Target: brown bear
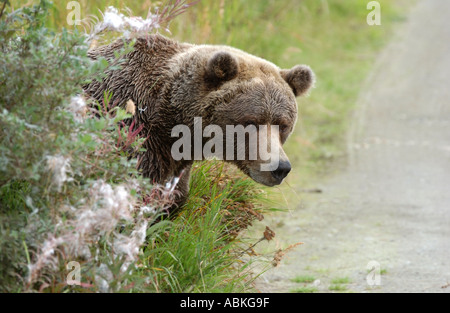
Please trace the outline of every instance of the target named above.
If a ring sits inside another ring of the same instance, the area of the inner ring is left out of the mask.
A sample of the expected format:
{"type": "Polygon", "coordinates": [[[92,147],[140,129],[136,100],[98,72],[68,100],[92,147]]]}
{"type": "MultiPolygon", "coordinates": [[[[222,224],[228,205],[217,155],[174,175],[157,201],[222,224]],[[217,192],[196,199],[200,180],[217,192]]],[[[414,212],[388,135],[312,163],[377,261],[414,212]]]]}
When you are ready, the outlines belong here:
{"type": "MultiPolygon", "coordinates": [[[[88,95],[101,102],[105,91],[113,92],[111,102],[125,105],[130,98],[137,106],[135,116],[137,123],[144,124],[141,135],[149,138],[144,143],[147,152],[139,156],[139,168],[144,176],[149,178],[155,183],[163,184],[176,177],[181,177],[177,186],[179,192],[178,205],[182,205],[187,197],[190,171],[194,158],[175,159],[172,154],[172,147],[178,138],[173,137],[172,131],[176,125],[185,125],[191,130],[195,129],[194,121],[201,117],[201,128],[205,129],[208,125],[216,125],[226,132],[227,125],[277,125],[279,128],[265,132],[266,140],[278,155],[278,165],[270,171],[261,171],[261,164],[265,162],[259,158],[253,159],[224,159],[235,164],[240,170],[257,182],[270,186],[280,184],[292,168],[289,161],[281,147],[293,129],[297,118],[297,105],[295,97],[305,94],[314,83],[314,74],[308,66],[298,65],[289,70],[282,69],[263,59],[228,46],[210,45],[197,45],[177,42],[158,34],[136,39],[132,51],[123,56],[123,62],[119,68],[109,70],[102,81],[93,81],[83,87],[88,95]]],[[[124,46],[124,40],[119,40],[111,44],[89,50],[89,56],[94,59],[102,56],[109,60],[113,60],[116,52],[124,46]]],[[[207,138],[203,138],[201,144],[205,144],[207,138]]]]}

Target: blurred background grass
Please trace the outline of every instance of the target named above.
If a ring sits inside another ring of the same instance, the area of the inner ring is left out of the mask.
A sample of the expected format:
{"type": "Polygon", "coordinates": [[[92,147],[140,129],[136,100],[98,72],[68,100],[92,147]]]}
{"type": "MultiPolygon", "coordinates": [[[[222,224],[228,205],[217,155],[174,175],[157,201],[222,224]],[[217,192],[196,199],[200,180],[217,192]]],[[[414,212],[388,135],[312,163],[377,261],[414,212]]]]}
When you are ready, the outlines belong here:
{"type": "MultiPolygon", "coordinates": [[[[308,64],[315,72],[317,76],[316,88],[312,90],[310,97],[299,99],[299,119],[295,130],[285,147],[294,169],[287,179],[287,186],[281,188],[286,199],[292,198],[301,189],[313,186],[322,176],[332,172],[336,162],[345,156],[344,142],[348,123],[360,89],[374,62],[378,53],[389,39],[394,26],[404,19],[404,7],[408,2],[404,0],[381,0],[382,16],[382,26],[369,26],[366,22],[368,1],[354,0],[201,0],[173,21],[170,27],[171,34],[163,33],[178,40],[199,44],[223,44],[230,45],[266,59],[283,68],[289,68],[297,64],[308,64]]],[[[134,15],[146,17],[149,9],[165,5],[162,1],[86,0],[79,0],[82,19],[92,15],[99,17],[108,6],[124,9],[129,8],[134,15]]],[[[54,1],[53,14],[47,25],[55,28],[74,27],[67,25],[67,1],[54,1]]],[[[24,4],[36,2],[32,1],[17,0],[11,1],[12,7],[19,7],[24,4]]]]}

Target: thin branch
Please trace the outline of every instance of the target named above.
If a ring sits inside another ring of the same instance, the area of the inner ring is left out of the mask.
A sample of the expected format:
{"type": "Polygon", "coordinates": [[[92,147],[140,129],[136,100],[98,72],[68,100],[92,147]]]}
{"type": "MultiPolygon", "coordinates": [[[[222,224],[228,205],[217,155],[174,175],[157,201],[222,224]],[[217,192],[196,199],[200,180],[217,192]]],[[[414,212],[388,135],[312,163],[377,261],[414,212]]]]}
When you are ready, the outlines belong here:
{"type": "Polygon", "coordinates": [[[4,1],[6,2],[3,2],[3,5],[0,11],[0,19],[2,16],[6,6],[7,0],[4,1]]]}

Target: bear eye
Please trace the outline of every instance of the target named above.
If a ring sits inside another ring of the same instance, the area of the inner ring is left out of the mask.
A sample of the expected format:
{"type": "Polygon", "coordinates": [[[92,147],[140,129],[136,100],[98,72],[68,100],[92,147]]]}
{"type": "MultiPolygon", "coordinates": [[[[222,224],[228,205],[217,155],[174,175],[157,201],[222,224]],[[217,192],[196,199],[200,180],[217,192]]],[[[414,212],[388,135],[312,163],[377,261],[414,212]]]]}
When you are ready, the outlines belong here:
{"type": "Polygon", "coordinates": [[[286,124],[280,124],[279,127],[280,132],[284,133],[288,131],[289,130],[289,126],[286,124]]]}

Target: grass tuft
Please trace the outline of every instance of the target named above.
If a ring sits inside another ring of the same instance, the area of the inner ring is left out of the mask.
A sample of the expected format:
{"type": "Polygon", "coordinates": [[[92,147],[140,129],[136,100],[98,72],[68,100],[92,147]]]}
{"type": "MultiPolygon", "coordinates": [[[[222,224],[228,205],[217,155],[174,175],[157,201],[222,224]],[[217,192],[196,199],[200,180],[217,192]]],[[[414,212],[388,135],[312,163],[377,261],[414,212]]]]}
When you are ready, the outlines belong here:
{"type": "Polygon", "coordinates": [[[290,280],[293,282],[298,283],[311,283],[315,281],[317,279],[313,276],[309,275],[304,275],[302,276],[298,276],[290,280]]]}
{"type": "Polygon", "coordinates": [[[351,283],[351,280],[347,277],[338,277],[340,278],[335,278],[331,280],[331,283],[334,284],[347,284],[351,283]]]}

